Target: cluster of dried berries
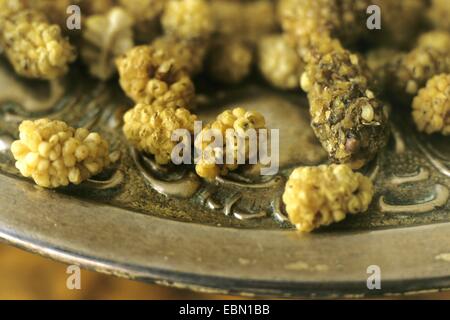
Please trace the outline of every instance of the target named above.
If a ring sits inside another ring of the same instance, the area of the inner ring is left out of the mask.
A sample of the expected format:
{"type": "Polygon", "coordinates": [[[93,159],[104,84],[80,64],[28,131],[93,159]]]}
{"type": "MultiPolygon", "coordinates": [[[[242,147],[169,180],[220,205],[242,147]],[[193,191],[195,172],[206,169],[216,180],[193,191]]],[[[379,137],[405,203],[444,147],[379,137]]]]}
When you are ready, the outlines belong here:
{"type": "Polygon", "coordinates": [[[165,32],[180,39],[186,39],[190,40],[199,39],[207,39],[214,30],[214,23],[210,7],[206,1],[202,0],[169,0],[165,7],[161,20],[162,25],[165,32]]]}
{"type": "Polygon", "coordinates": [[[155,103],[149,104],[142,103],[138,104],[124,115],[124,121],[123,132],[128,141],[137,149],[155,156],[155,161],[159,164],[168,164],[171,160],[171,153],[178,142],[172,141],[172,133],[177,129],[183,129],[187,130],[192,134],[194,130],[194,121],[198,118],[184,108],[171,108],[161,104],[155,103]]]}
{"type": "Polygon", "coordinates": [[[359,173],[353,172],[351,168],[345,165],[322,165],[317,167],[300,167],[294,170],[290,176],[283,195],[283,200],[291,222],[302,232],[309,232],[321,226],[325,226],[343,220],[347,214],[354,214],[366,211],[370,205],[374,192],[372,182],[366,177],[359,173]]]}
{"type": "Polygon", "coordinates": [[[232,110],[227,110],[218,115],[215,121],[205,126],[195,140],[195,147],[201,151],[201,158],[195,168],[198,175],[208,180],[213,180],[220,175],[225,175],[230,171],[236,170],[239,165],[239,159],[248,160],[253,156],[248,144],[248,131],[252,129],[256,130],[265,128],[266,122],[264,116],[258,112],[248,111],[242,108],[236,108],[232,110]],[[223,138],[223,145],[215,149],[210,146],[213,141],[211,134],[211,130],[217,131],[223,138]],[[228,135],[234,135],[235,139],[226,139],[228,129],[228,135]],[[242,142],[240,140],[236,137],[241,137],[242,142]],[[232,150],[232,155],[228,152],[232,150]]]}
{"type": "Polygon", "coordinates": [[[192,106],[195,93],[195,88],[188,74],[180,68],[175,60],[168,57],[164,51],[156,49],[152,46],[144,45],[133,48],[117,59],[117,65],[120,77],[120,84],[125,93],[136,103],[143,103],[150,104],[154,103],[168,107],[183,107],[192,106]]]}
{"type": "Polygon", "coordinates": [[[432,78],[427,82],[426,87],[421,89],[418,94],[414,99],[412,104],[413,112],[412,111],[413,118],[418,130],[429,134],[436,133],[440,133],[444,135],[450,135],[450,74],[442,74],[432,78]]]}
{"type": "Polygon", "coordinates": [[[75,129],[60,121],[52,121],[47,118],[34,121],[23,121],[19,127],[20,139],[12,143],[11,150],[16,160],[16,167],[23,176],[32,178],[37,185],[47,188],[56,188],[62,186],[66,186],[70,183],[77,184],[101,172],[110,163],[108,143],[97,133],[91,133],[86,129],[75,129]]]}
{"type": "Polygon", "coordinates": [[[393,68],[394,72],[394,85],[401,94],[408,97],[415,95],[419,89],[423,87],[430,78],[441,73],[450,72],[450,33],[446,32],[431,32],[421,36],[417,45],[415,48],[403,56],[393,68]]]}
{"type": "Polygon", "coordinates": [[[25,77],[43,79],[53,79],[61,76],[67,73],[69,65],[76,58],[73,47],[69,43],[62,35],[59,25],[50,24],[45,16],[40,12],[36,10],[24,8],[19,0],[0,0],[0,46],[4,49],[6,56],[18,74],[25,77]]]}
{"type": "Polygon", "coordinates": [[[290,45],[288,41],[281,35],[269,35],[262,38],[259,43],[258,50],[258,66],[266,80],[276,87],[283,89],[293,89],[299,87],[299,75],[303,73],[304,69],[304,63],[298,55],[294,47],[290,45]]]}

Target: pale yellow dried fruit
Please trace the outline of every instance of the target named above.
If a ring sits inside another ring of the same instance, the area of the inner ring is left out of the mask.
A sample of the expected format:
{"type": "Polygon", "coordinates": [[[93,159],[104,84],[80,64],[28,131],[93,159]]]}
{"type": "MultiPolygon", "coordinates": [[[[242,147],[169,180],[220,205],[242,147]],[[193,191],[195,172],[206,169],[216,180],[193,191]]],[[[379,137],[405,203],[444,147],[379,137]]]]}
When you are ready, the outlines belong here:
{"type": "Polygon", "coordinates": [[[110,163],[108,143],[99,134],[83,128],[75,129],[60,121],[53,121],[46,118],[33,121],[26,120],[19,125],[20,139],[13,142],[11,150],[16,161],[16,167],[24,177],[31,177],[37,185],[47,188],[54,188],[66,186],[70,183],[79,184],[90,177],[100,173],[110,163]]]}
{"type": "Polygon", "coordinates": [[[120,76],[120,85],[127,95],[137,103],[153,104],[154,103],[168,107],[194,107],[195,90],[194,85],[186,72],[176,63],[175,59],[171,58],[163,51],[150,46],[136,46],[115,60],[120,76]]]}
{"type": "Polygon", "coordinates": [[[399,93],[408,97],[416,95],[418,90],[424,86],[429,79],[438,74],[450,72],[450,57],[449,53],[450,33],[446,32],[431,32],[423,34],[419,39],[418,45],[404,56],[394,67],[395,71],[395,86],[399,93]]]}
{"type": "Polygon", "coordinates": [[[283,200],[291,223],[295,225],[297,229],[303,232],[309,232],[322,226],[326,226],[344,220],[347,214],[356,214],[367,210],[372,200],[374,189],[371,180],[359,173],[355,173],[346,165],[336,165],[323,165],[315,167],[300,167],[294,170],[290,176],[285,188],[283,196],[283,200]]]}
{"type": "Polygon", "coordinates": [[[432,78],[427,82],[426,87],[420,90],[418,94],[414,99],[412,105],[413,109],[412,113],[414,121],[418,130],[429,134],[436,133],[440,133],[444,135],[450,135],[450,74],[442,74],[432,78]]]}
{"type": "Polygon", "coordinates": [[[249,139],[248,133],[250,129],[256,130],[265,128],[266,122],[264,116],[258,112],[248,111],[243,108],[236,108],[232,110],[227,110],[218,115],[215,121],[205,126],[195,140],[195,146],[201,155],[200,159],[196,165],[196,171],[198,175],[208,180],[213,180],[220,175],[225,175],[230,171],[236,170],[239,166],[239,159],[247,160],[255,155],[250,154],[249,139]],[[214,138],[210,135],[214,132],[221,135],[224,144],[216,149],[211,149],[211,144],[214,138]],[[227,138],[227,131],[231,134],[242,137],[244,145],[239,145],[237,138],[229,140],[227,138]],[[227,148],[233,150],[233,154],[227,154],[227,148]],[[218,163],[217,158],[224,164],[218,163]]]}
{"type": "Polygon", "coordinates": [[[177,141],[172,141],[171,137],[173,132],[178,129],[184,129],[191,133],[194,131],[194,123],[197,117],[184,108],[167,108],[166,106],[154,103],[150,105],[140,103],[130,110],[124,115],[124,122],[123,131],[129,143],[139,150],[155,156],[155,161],[159,164],[168,164],[171,160],[171,155],[174,148],[178,143],[177,141]]]}
{"type": "Polygon", "coordinates": [[[62,36],[60,27],[58,25],[50,24],[44,15],[38,11],[31,9],[25,9],[21,6],[20,1],[0,0],[0,45],[4,50],[6,56],[18,74],[25,77],[43,79],[55,79],[67,73],[69,65],[76,57],[74,49],[67,40],[62,36]]]}
{"type": "Polygon", "coordinates": [[[258,66],[265,79],[276,87],[283,89],[291,89],[298,88],[300,77],[304,70],[304,64],[297,53],[294,47],[290,45],[283,35],[270,35],[262,38],[259,43],[258,50],[258,66]]]}
{"type": "Polygon", "coordinates": [[[165,7],[161,20],[162,25],[165,32],[181,39],[191,40],[194,39],[207,39],[214,30],[214,23],[210,7],[208,2],[204,0],[169,0],[165,7]]]}

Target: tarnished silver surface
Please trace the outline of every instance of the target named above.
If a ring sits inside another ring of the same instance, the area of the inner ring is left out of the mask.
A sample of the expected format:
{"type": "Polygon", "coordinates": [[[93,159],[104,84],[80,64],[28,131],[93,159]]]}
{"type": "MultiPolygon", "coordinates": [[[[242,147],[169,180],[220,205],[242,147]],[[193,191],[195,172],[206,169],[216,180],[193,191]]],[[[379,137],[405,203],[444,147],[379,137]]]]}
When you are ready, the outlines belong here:
{"type": "Polygon", "coordinates": [[[450,288],[450,259],[442,259],[450,255],[450,148],[448,138],[422,136],[413,130],[407,116],[395,112],[392,138],[388,148],[362,171],[375,182],[376,195],[369,211],[365,214],[350,217],[342,223],[309,235],[298,235],[288,223],[280,199],[287,178],[293,167],[300,165],[312,165],[326,162],[326,156],[309,126],[307,103],[304,96],[297,92],[286,93],[273,90],[257,82],[225,90],[198,87],[199,117],[206,121],[225,108],[240,106],[261,111],[268,118],[268,127],[280,129],[280,174],[270,177],[260,178],[258,168],[248,168],[208,184],[197,177],[191,167],[160,167],[151,158],[129,147],[121,134],[121,120],[124,110],[131,106],[115,83],[103,84],[86,78],[75,72],[57,84],[18,80],[7,66],[1,65],[0,70],[0,237],[13,244],[62,261],[79,264],[97,270],[131,278],[194,289],[236,294],[286,296],[336,296],[382,294],[450,288]],[[104,173],[78,186],[73,186],[54,191],[44,190],[19,177],[8,146],[17,136],[17,125],[24,119],[41,117],[59,118],[77,127],[84,126],[102,133],[110,142],[118,161],[104,173]],[[382,292],[367,290],[367,268],[371,265],[379,265],[382,271],[382,292]]]}

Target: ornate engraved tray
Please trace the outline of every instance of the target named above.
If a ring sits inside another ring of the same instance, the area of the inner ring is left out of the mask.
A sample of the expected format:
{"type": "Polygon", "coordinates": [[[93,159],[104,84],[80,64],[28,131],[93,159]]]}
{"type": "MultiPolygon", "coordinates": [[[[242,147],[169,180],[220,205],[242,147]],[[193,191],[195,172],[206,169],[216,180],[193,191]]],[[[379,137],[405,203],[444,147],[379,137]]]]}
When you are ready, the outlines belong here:
{"type": "Polygon", "coordinates": [[[308,235],[299,235],[287,222],[280,200],[286,178],[294,166],[326,163],[326,156],[310,129],[306,98],[299,92],[281,92],[267,87],[257,78],[238,88],[219,89],[203,83],[198,86],[199,116],[204,120],[211,118],[222,108],[239,105],[264,112],[270,128],[280,128],[280,172],[277,176],[261,179],[254,173],[260,170],[249,169],[208,184],[199,180],[190,168],[161,168],[152,159],[129,148],[121,133],[121,118],[126,106],[132,106],[115,83],[98,83],[76,70],[62,81],[53,83],[27,81],[16,78],[8,66],[2,61],[0,71],[0,238],[9,243],[54,259],[127,278],[192,289],[228,294],[278,296],[339,297],[403,293],[450,288],[450,147],[448,138],[422,136],[412,129],[406,109],[395,108],[392,138],[387,149],[363,171],[375,181],[377,193],[368,213],[347,218],[344,222],[308,235]],[[61,118],[74,126],[84,126],[102,133],[112,143],[112,149],[121,155],[119,161],[103,174],[80,185],[53,191],[41,189],[18,175],[8,147],[17,135],[17,126],[24,118],[61,118]],[[380,266],[382,290],[367,289],[368,267],[372,265],[380,266]]]}

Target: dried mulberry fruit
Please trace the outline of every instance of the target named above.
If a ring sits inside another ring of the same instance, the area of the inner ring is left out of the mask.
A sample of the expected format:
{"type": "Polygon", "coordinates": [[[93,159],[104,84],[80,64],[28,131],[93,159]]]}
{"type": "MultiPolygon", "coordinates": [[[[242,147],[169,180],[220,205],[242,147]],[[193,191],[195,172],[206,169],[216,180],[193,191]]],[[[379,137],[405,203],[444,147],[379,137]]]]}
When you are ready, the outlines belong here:
{"type": "Polygon", "coordinates": [[[115,58],[126,52],[128,50],[133,47],[133,33],[132,29],[133,23],[132,17],[126,11],[119,7],[114,7],[105,14],[93,15],[86,18],[84,27],[82,31],[83,42],[81,50],[81,56],[86,64],[88,64],[90,73],[94,76],[104,80],[109,79],[116,71],[115,62],[115,58]]]}
{"type": "Polygon", "coordinates": [[[429,134],[436,133],[440,133],[444,135],[450,135],[450,74],[441,74],[430,79],[427,83],[426,87],[420,90],[418,94],[414,99],[412,104],[413,110],[412,114],[415,123],[418,130],[429,134]]]}
{"type": "Polygon", "coordinates": [[[359,56],[351,53],[336,44],[328,46],[335,50],[324,54],[313,54],[301,78],[301,86],[308,94],[312,119],[312,128],[333,161],[340,163],[348,163],[354,168],[359,168],[373,158],[387,143],[389,132],[387,111],[371,90],[371,82],[367,75],[366,67],[359,56]]]}
{"type": "Polygon", "coordinates": [[[155,103],[150,105],[146,104],[138,104],[132,109],[126,112],[124,116],[124,122],[123,131],[128,141],[139,150],[151,154],[155,156],[155,161],[159,164],[168,164],[171,160],[171,153],[178,142],[171,141],[172,133],[177,129],[186,129],[192,134],[194,130],[194,123],[197,117],[184,108],[167,108],[166,106],[155,103]]]}
{"type": "Polygon", "coordinates": [[[236,108],[232,110],[227,110],[218,115],[216,120],[204,127],[200,134],[195,138],[195,147],[202,154],[196,166],[196,171],[198,175],[208,180],[212,180],[221,175],[225,175],[230,171],[236,170],[241,162],[238,160],[247,160],[255,156],[253,153],[257,150],[250,150],[249,143],[248,133],[250,129],[256,130],[265,128],[265,119],[263,115],[257,112],[247,111],[242,108],[236,108]],[[222,136],[223,145],[217,149],[211,149],[210,145],[213,141],[211,135],[211,130],[214,130],[222,136]],[[227,131],[235,136],[241,136],[244,140],[244,145],[239,145],[238,139],[227,139],[227,131]],[[227,154],[228,149],[233,150],[233,155],[227,154]]]}
{"type": "Polygon", "coordinates": [[[309,232],[321,226],[325,226],[344,220],[347,214],[354,214],[366,211],[370,204],[374,193],[373,186],[370,179],[359,173],[354,173],[347,165],[323,165],[316,167],[301,167],[294,170],[288,181],[283,196],[283,200],[290,220],[301,232],[309,232]]]}
{"type": "Polygon", "coordinates": [[[205,58],[208,46],[206,41],[193,41],[179,40],[167,35],[156,38],[152,43],[152,46],[158,50],[164,51],[169,57],[174,59],[181,69],[185,70],[190,75],[196,75],[202,71],[205,58]]]}
{"type": "Polygon", "coordinates": [[[286,40],[282,35],[270,35],[262,38],[259,43],[258,50],[258,66],[266,80],[276,87],[283,89],[291,89],[298,88],[300,76],[304,70],[304,64],[298,55],[296,51],[286,40]]]}
{"type": "Polygon", "coordinates": [[[426,84],[427,80],[438,74],[450,72],[450,60],[449,53],[446,42],[450,40],[450,34],[439,33],[439,36],[435,33],[420,37],[418,46],[404,56],[395,67],[395,87],[402,96],[413,96],[426,84]]]}
{"type": "Polygon", "coordinates": [[[195,95],[195,88],[189,76],[177,65],[175,60],[168,57],[162,50],[158,50],[151,46],[138,46],[133,48],[116,60],[117,67],[119,72],[121,86],[127,95],[137,103],[141,103],[150,104],[155,103],[169,107],[184,107],[193,106],[193,102],[195,95]]]}
{"type": "Polygon", "coordinates": [[[207,60],[207,66],[209,75],[216,80],[229,84],[235,84],[241,81],[250,73],[253,60],[253,56],[251,48],[239,39],[233,39],[224,38],[212,44],[207,60]]]}
{"type": "Polygon", "coordinates": [[[62,37],[60,26],[49,24],[44,15],[35,10],[19,9],[17,12],[17,2],[4,0],[0,2],[0,46],[4,48],[5,54],[17,73],[22,76],[30,78],[49,79],[53,79],[64,75],[68,70],[68,64],[75,60],[75,54],[74,49],[66,39],[62,37]]]}
{"type": "Polygon", "coordinates": [[[203,0],[169,0],[164,10],[161,20],[163,28],[166,33],[181,39],[189,40],[198,39],[208,39],[210,35],[214,30],[214,23],[209,5],[210,4],[203,0]]]}
{"type": "Polygon", "coordinates": [[[48,188],[56,188],[62,186],[66,186],[70,183],[77,184],[101,172],[110,163],[108,144],[98,133],[91,133],[85,128],[75,129],[60,121],[52,121],[47,118],[34,121],[23,121],[19,127],[20,139],[11,144],[11,150],[16,160],[16,166],[23,176],[32,178],[40,186],[48,188]]]}
{"type": "Polygon", "coordinates": [[[447,0],[432,0],[431,6],[428,13],[429,20],[433,25],[435,27],[439,29],[446,30],[450,32],[450,2],[447,0]]]}

